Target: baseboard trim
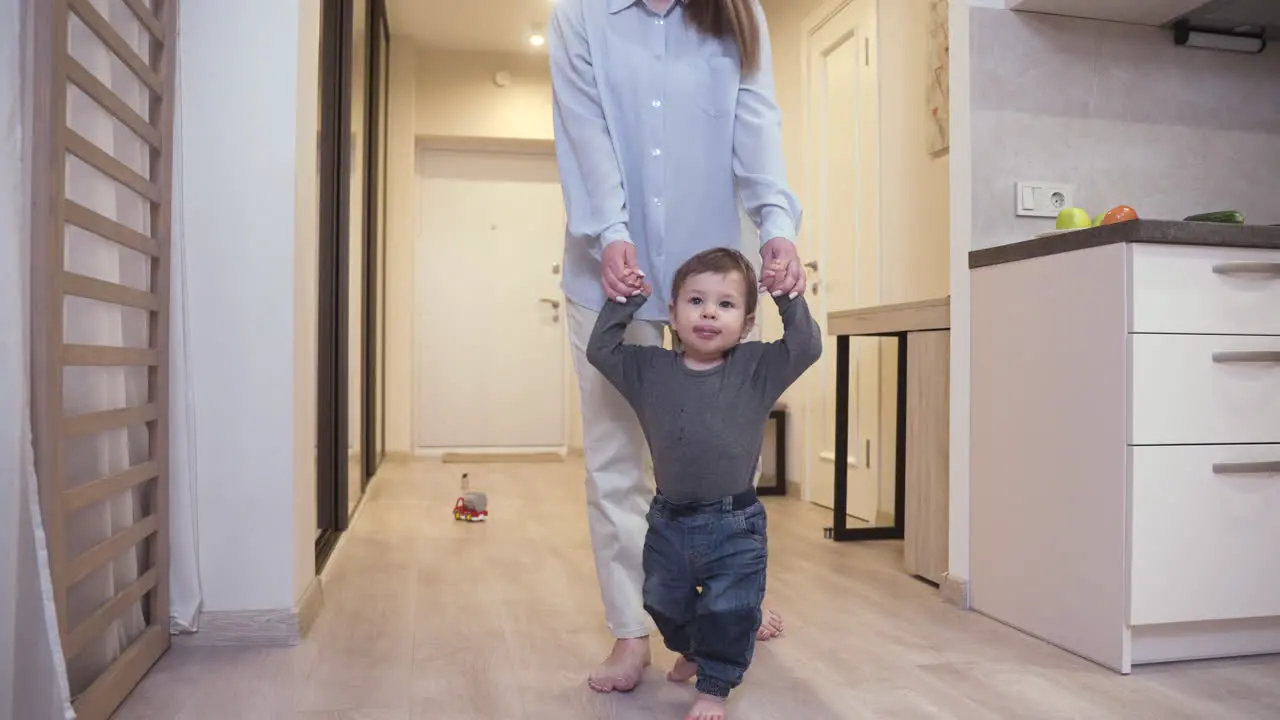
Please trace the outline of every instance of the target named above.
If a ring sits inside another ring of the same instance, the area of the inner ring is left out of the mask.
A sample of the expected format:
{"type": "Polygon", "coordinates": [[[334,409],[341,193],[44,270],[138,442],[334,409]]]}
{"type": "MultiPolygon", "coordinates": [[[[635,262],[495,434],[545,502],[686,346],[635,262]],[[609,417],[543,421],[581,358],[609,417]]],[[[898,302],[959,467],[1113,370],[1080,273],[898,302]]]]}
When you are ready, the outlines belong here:
{"type": "Polygon", "coordinates": [[[944,601],[962,610],[967,610],[971,609],[969,594],[969,583],[967,579],[944,573],[939,589],[941,595],[944,601]]]}
{"type": "Polygon", "coordinates": [[[299,634],[300,638],[304,638],[308,635],[316,620],[322,612],[324,605],[323,581],[321,577],[315,577],[299,600],[297,607],[299,634]]]}
{"type": "Polygon", "coordinates": [[[1280,618],[1250,618],[1243,619],[1137,626],[1131,629],[1132,665],[1189,661],[1280,653],[1280,618]]]}
{"type": "Polygon", "coordinates": [[[173,636],[173,644],[181,646],[202,647],[231,646],[296,646],[310,630],[323,608],[324,602],[322,580],[316,577],[293,608],[241,611],[224,611],[202,612],[198,618],[198,632],[173,636]]]}
{"type": "Polygon", "coordinates": [[[457,464],[506,463],[559,463],[565,460],[565,454],[554,452],[446,452],[441,456],[441,461],[446,464],[457,464]]]}
{"type": "Polygon", "coordinates": [[[803,499],[803,486],[801,482],[792,480],[787,480],[787,496],[796,499],[803,499]]]}

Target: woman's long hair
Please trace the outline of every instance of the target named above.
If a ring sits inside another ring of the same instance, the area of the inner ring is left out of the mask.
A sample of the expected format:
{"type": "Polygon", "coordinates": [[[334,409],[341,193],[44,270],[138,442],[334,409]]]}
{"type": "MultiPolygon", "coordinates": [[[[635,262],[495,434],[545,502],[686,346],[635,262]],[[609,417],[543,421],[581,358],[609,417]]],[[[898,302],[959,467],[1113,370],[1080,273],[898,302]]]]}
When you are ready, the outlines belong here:
{"type": "Polygon", "coordinates": [[[742,71],[744,75],[751,75],[759,68],[761,49],[760,28],[755,9],[756,0],[689,0],[686,11],[687,18],[699,31],[708,36],[734,40],[739,50],[742,71]]]}

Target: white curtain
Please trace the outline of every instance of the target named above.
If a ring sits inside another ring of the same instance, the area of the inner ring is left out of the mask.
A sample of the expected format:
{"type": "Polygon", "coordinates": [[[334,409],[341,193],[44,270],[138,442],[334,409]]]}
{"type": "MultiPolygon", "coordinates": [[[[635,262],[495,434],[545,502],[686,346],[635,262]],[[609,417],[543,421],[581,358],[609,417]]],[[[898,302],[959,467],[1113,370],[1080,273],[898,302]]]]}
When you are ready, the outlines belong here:
{"type": "Polygon", "coordinates": [[[188,268],[183,227],[183,164],[180,149],[183,145],[182,118],[182,67],[178,58],[176,71],[174,136],[173,197],[171,239],[170,405],[170,555],[171,631],[175,633],[197,632],[203,597],[199,573],[196,481],[197,455],[195,415],[196,389],[190,375],[187,293],[188,268]]]}
{"type": "Polygon", "coordinates": [[[29,143],[31,84],[30,18],[20,0],[0,0],[0,589],[0,712],[0,720],[74,718],[60,646],[33,463],[30,426],[29,309],[29,143]]]}

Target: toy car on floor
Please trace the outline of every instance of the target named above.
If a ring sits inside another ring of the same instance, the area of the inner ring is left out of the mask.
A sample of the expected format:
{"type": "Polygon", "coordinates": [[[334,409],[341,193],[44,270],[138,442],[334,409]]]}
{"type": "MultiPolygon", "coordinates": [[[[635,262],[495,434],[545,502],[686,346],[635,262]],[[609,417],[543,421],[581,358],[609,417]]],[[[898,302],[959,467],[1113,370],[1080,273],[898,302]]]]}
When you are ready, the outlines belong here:
{"type": "Polygon", "coordinates": [[[458,521],[478,522],[486,520],[488,516],[487,507],[487,495],[482,492],[470,490],[469,475],[464,473],[461,478],[462,494],[455,504],[453,512],[454,519],[458,521]]]}
{"type": "MultiPolygon", "coordinates": [[[[474,502],[468,501],[467,496],[458,498],[453,511],[454,519],[459,521],[478,522],[486,520],[488,516],[487,510],[479,509],[474,502]]],[[[476,493],[469,493],[469,495],[476,495],[476,493]]]]}

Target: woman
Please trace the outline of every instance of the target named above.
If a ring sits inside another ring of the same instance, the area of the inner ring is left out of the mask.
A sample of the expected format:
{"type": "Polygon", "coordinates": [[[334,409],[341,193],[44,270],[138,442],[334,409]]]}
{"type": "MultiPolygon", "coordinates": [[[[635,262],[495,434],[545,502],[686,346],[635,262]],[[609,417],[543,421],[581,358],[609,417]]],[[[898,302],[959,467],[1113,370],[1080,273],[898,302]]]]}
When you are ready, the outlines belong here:
{"type": "MultiPolygon", "coordinates": [[[[633,690],[649,662],[649,621],[641,603],[641,560],[651,488],[645,469],[645,443],[632,409],[584,357],[589,334],[607,298],[622,298],[639,292],[644,277],[654,292],[629,328],[628,343],[661,344],[674,271],[688,258],[711,247],[741,245],[740,204],[758,229],[765,268],[778,261],[783,273],[764,272],[760,288],[775,295],[803,293],[807,279],[794,244],[802,210],[786,186],[779,111],[774,99],[770,44],[759,0],[560,0],[551,15],[549,38],[557,157],[568,217],[563,278],[575,365],[580,385],[590,533],[606,619],[616,641],[610,656],[590,675],[590,686],[600,692],[633,690]]],[[[782,632],[782,617],[768,611],[757,635],[766,640],[782,632]]]]}

